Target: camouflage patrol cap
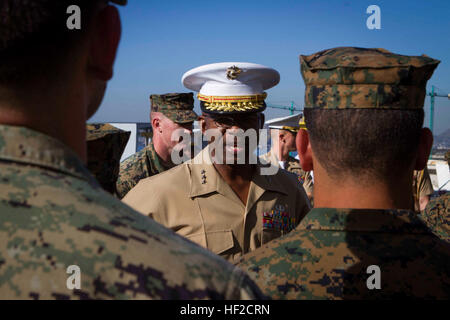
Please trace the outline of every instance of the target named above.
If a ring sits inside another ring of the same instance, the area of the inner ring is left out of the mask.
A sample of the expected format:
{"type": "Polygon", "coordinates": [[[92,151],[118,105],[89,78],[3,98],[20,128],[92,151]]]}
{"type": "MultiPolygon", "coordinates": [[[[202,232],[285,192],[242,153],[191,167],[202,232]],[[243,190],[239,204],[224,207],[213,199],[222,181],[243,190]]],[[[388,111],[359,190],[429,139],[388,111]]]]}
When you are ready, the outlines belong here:
{"type": "Polygon", "coordinates": [[[407,56],[395,54],[383,49],[371,49],[351,47],[337,47],[339,48],[328,49],[308,56],[300,55],[300,68],[305,84],[305,108],[319,108],[336,109],[359,108],[404,109],[419,109],[423,107],[426,91],[426,84],[435,69],[440,62],[427,56],[407,56]]]}
{"type": "Polygon", "coordinates": [[[150,96],[151,104],[151,112],[159,112],[163,114],[172,121],[176,123],[187,123],[192,122],[197,120],[198,116],[193,110],[194,106],[193,92],[189,93],[170,93],[159,95],[154,94],[150,96]]]}
{"type": "Polygon", "coordinates": [[[122,130],[108,124],[89,124],[87,127],[87,134],[86,138],[87,142],[87,154],[88,162],[87,166],[90,171],[97,179],[102,187],[107,191],[113,194],[116,192],[115,186],[119,173],[120,160],[129,138],[130,132],[122,130]]]}

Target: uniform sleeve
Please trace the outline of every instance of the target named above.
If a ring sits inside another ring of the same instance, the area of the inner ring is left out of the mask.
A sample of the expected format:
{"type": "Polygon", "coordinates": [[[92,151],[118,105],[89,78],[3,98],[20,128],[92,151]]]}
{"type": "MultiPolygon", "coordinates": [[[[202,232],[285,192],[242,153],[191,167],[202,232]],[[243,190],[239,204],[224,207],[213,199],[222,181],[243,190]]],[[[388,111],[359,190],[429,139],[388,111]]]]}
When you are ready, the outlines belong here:
{"type": "Polygon", "coordinates": [[[229,288],[226,299],[231,300],[268,300],[270,297],[265,296],[260,289],[250,278],[244,271],[238,267],[234,268],[231,284],[229,288]]]}
{"type": "Polygon", "coordinates": [[[116,183],[116,187],[117,193],[120,199],[124,198],[127,193],[138,184],[139,181],[150,176],[148,170],[145,160],[145,154],[138,153],[130,157],[121,163],[120,167],[119,176],[116,183]]]}

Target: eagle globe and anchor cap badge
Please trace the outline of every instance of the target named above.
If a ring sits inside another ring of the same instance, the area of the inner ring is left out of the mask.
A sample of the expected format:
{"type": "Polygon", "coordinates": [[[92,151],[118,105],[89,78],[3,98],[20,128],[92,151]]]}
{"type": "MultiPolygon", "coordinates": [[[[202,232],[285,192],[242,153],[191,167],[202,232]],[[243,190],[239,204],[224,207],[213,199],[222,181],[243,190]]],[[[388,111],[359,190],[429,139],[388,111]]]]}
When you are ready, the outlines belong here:
{"type": "Polygon", "coordinates": [[[182,78],[182,82],[185,87],[191,90],[198,92],[198,97],[202,111],[211,114],[239,114],[259,112],[264,111],[266,107],[265,100],[267,96],[266,90],[276,86],[280,80],[280,75],[276,70],[259,64],[240,62],[224,62],[205,65],[193,69],[185,73],[182,78]]]}
{"type": "Polygon", "coordinates": [[[230,80],[236,80],[240,73],[241,75],[242,70],[236,66],[232,66],[227,69],[227,78],[230,80]]]}

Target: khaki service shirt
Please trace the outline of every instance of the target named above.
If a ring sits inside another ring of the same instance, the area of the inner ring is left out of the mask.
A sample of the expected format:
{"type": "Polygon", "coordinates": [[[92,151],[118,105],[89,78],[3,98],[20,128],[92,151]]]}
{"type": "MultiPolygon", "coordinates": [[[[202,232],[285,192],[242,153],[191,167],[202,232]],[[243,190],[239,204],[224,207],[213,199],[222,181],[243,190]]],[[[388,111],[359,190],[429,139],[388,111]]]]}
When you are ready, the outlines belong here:
{"type": "Polygon", "coordinates": [[[244,254],[254,250],[262,245],[287,233],[294,229],[310,209],[309,201],[296,176],[284,170],[280,170],[274,175],[262,175],[258,172],[253,178],[250,187],[246,206],[242,202],[232,189],[223,179],[210,161],[208,148],[204,148],[194,159],[158,175],[143,180],[127,194],[123,201],[144,214],[153,217],[156,221],[198,244],[232,262],[244,254]]]}

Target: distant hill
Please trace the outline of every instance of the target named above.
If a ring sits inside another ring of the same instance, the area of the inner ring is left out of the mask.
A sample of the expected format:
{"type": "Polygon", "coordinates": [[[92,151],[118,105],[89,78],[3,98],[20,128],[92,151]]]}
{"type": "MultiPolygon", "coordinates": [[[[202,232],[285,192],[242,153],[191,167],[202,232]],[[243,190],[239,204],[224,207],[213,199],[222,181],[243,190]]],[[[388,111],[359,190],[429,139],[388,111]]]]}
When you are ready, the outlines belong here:
{"type": "Polygon", "coordinates": [[[434,143],[433,148],[440,149],[450,149],[450,128],[448,128],[448,129],[439,135],[435,136],[434,139],[434,143]]]}

